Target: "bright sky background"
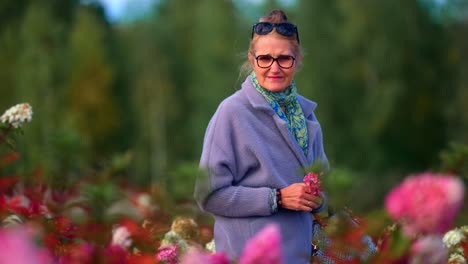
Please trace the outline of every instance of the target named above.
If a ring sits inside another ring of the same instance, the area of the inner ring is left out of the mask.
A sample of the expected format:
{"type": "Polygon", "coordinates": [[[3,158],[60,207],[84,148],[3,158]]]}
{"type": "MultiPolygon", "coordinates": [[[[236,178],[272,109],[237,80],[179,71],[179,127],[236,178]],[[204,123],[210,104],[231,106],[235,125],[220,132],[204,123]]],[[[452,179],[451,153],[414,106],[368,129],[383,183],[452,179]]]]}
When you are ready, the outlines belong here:
{"type": "MultiPolygon", "coordinates": [[[[97,0],[102,3],[106,10],[106,15],[110,21],[115,21],[120,19],[124,19],[128,16],[132,14],[143,14],[151,10],[153,4],[160,0],[97,0]]],[[[238,1],[238,2],[242,1],[249,2],[255,5],[262,3],[265,0],[231,0],[234,1],[238,1]]],[[[282,0],[283,4],[288,5],[296,0],[282,0]]]]}
{"type": "Polygon", "coordinates": [[[106,10],[106,14],[111,21],[115,21],[122,17],[125,18],[125,15],[131,13],[144,13],[151,10],[152,6],[157,0],[98,0],[102,3],[106,10]]]}

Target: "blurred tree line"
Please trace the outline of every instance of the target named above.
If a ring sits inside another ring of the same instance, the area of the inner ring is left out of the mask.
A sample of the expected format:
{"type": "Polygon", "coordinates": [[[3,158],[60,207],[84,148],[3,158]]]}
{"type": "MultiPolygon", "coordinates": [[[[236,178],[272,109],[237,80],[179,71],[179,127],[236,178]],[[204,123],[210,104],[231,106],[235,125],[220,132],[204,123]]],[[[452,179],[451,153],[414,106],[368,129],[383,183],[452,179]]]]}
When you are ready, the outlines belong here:
{"type": "Polygon", "coordinates": [[[305,51],[304,62],[296,76],[299,92],[319,103],[317,114],[322,126],[327,154],[333,165],[354,173],[358,182],[378,186],[377,193],[406,174],[438,166],[440,152],[453,142],[468,143],[468,3],[462,0],[433,1],[429,0],[380,0],[322,1],[298,0],[286,5],[280,1],[268,0],[259,5],[243,1],[198,0],[194,1],[171,0],[159,1],[149,17],[125,23],[110,23],[106,18],[103,7],[94,1],[62,0],[1,0],[0,5],[0,110],[21,102],[28,102],[33,106],[34,117],[18,147],[22,155],[20,166],[25,174],[39,168],[51,177],[64,181],[78,177],[88,169],[98,168],[111,161],[117,153],[128,153],[134,158],[124,176],[134,183],[160,182],[173,189],[180,184],[192,182],[207,123],[222,99],[236,91],[246,76],[240,76],[239,67],[245,61],[252,24],[274,7],[288,11],[290,20],[298,24],[301,41],[305,51]]]}

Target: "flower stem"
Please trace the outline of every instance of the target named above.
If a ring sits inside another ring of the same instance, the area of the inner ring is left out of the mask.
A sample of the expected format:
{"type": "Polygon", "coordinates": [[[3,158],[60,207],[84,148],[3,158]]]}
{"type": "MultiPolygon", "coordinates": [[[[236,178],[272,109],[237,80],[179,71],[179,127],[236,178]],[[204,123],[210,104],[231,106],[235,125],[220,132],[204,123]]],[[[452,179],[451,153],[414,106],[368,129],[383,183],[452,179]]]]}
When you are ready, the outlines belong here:
{"type": "Polygon", "coordinates": [[[7,128],[5,129],[0,137],[0,144],[1,144],[5,141],[5,137],[6,138],[13,127],[12,124],[9,124],[7,128]]]}

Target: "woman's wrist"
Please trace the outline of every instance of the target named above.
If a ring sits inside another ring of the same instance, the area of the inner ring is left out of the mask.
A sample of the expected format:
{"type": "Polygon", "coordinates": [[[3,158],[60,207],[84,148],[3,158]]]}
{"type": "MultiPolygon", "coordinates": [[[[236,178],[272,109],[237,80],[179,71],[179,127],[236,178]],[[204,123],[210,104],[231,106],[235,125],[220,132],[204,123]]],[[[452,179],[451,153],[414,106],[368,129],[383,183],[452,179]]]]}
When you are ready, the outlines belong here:
{"type": "Polygon", "coordinates": [[[282,206],[282,198],[281,189],[276,189],[276,196],[277,206],[280,207],[282,206]]]}
{"type": "Polygon", "coordinates": [[[277,212],[282,205],[282,196],[281,189],[276,189],[272,188],[270,193],[269,196],[269,198],[270,210],[272,214],[277,212]]]}
{"type": "Polygon", "coordinates": [[[269,200],[270,210],[272,214],[277,212],[278,210],[278,203],[276,193],[277,192],[276,189],[271,189],[270,193],[269,194],[269,200]]]}

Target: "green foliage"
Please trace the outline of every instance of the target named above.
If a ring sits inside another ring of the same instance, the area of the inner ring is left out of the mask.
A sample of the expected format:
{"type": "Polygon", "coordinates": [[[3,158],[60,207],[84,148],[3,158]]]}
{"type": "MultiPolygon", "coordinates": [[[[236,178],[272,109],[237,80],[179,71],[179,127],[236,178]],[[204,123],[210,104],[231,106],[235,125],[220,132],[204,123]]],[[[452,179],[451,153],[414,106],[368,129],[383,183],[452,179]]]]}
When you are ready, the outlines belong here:
{"type": "Polygon", "coordinates": [[[401,227],[398,226],[396,230],[392,232],[391,237],[391,241],[390,245],[391,247],[389,251],[394,258],[397,259],[403,256],[407,251],[411,244],[411,240],[406,236],[404,234],[401,230],[401,227]]]}
{"type": "Polygon", "coordinates": [[[91,218],[96,220],[96,222],[100,223],[111,220],[105,212],[112,204],[122,197],[122,195],[119,191],[120,189],[114,183],[110,182],[104,182],[92,184],[87,184],[82,187],[82,191],[84,200],[87,205],[89,205],[90,215],[91,218]]]}
{"type": "Polygon", "coordinates": [[[94,154],[106,154],[106,148],[113,134],[118,128],[118,117],[120,114],[112,92],[112,87],[114,80],[114,67],[109,63],[107,49],[106,35],[109,34],[102,21],[90,10],[86,8],[80,8],[76,15],[76,19],[71,32],[70,39],[70,69],[69,90],[67,94],[67,100],[70,111],[66,117],[72,120],[74,126],[78,128],[92,148],[94,154]]]}
{"type": "Polygon", "coordinates": [[[388,169],[392,168],[413,169],[420,169],[435,161],[437,151],[443,146],[445,138],[444,113],[440,111],[449,87],[444,86],[450,74],[444,57],[448,51],[446,35],[440,26],[434,23],[415,1],[365,1],[323,2],[313,1],[300,1],[301,10],[310,10],[310,12],[301,12],[300,24],[309,25],[310,29],[302,33],[301,37],[307,48],[304,60],[304,67],[298,75],[300,85],[307,89],[304,93],[319,103],[318,116],[322,122],[328,154],[336,162],[358,169],[388,169]],[[434,34],[438,36],[434,41],[426,42],[421,39],[433,38],[434,34]],[[444,77],[437,77],[436,72],[445,73],[444,77]]]}
{"type": "Polygon", "coordinates": [[[442,171],[452,173],[463,178],[468,182],[468,145],[459,143],[451,143],[448,149],[443,150],[440,154],[440,158],[442,163],[441,168],[442,171]]]}
{"type": "MultiPolygon", "coordinates": [[[[190,62],[196,65],[191,72],[191,83],[189,87],[188,94],[194,104],[189,111],[188,122],[191,129],[190,137],[192,148],[191,159],[195,159],[199,156],[202,146],[204,133],[209,120],[219,103],[226,97],[233,93],[239,87],[234,87],[238,73],[238,62],[236,59],[236,42],[242,39],[235,33],[240,31],[236,23],[231,22],[236,20],[233,3],[229,1],[204,0],[199,3],[195,10],[195,18],[193,26],[193,31],[197,33],[193,35],[193,45],[198,48],[193,50],[192,59],[190,62]]],[[[246,52],[247,48],[247,42],[242,46],[245,47],[243,58],[247,58],[246,52]]]]}
{"type": "Polygon", "coordinates": [[[175,202],[189,202],[193,201],[193,196],[195,183],[198,171],[198,163],[182,163],[171,172],[167,180],[166,187],[169,192],[168,193],[175,202]]]}

